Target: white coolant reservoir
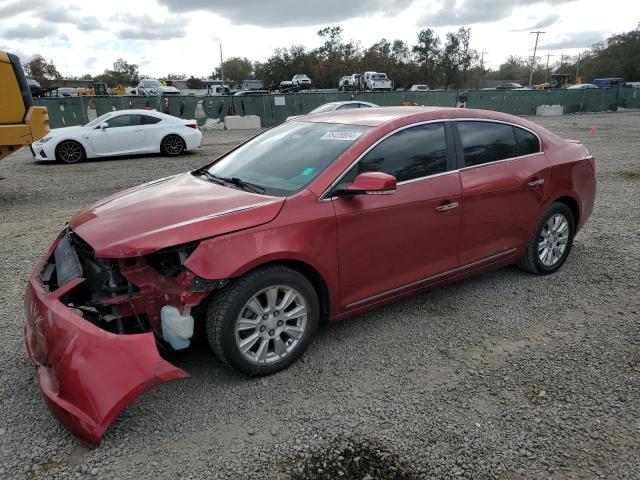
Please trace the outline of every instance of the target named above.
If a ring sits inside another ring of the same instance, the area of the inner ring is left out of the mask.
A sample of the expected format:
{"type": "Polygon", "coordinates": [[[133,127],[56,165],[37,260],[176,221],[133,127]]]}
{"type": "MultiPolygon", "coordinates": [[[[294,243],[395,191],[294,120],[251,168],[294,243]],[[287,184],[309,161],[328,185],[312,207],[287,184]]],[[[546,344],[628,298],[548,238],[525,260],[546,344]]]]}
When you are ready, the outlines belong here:
{"type": "Polygon", "coordinates": [[[186,309],[184,314],[181,314],[179,310],[174,306],[164,305],[161,310],[161,322],[163,337],[175,350],[185,349],[191,344],[189,339],[193,336],[194,324],[194,320],[190,313],[190,309],[186,309]]]}

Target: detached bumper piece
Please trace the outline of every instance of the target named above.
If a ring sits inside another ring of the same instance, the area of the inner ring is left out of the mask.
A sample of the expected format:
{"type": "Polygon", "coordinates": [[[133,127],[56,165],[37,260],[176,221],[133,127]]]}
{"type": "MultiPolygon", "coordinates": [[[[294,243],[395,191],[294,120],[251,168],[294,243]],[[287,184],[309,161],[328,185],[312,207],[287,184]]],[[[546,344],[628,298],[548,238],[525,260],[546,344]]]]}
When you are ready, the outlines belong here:
{"type": "MultiPolygon", "coordinates": [[[[97,444],[116,417],[130,402],[155,385],[175,379],[185,378],[189,375],[160,357],[153,332],[121,335],[100,328],[84,318],[82,312],[68,306],[60,300],[75,288],[86,282],[86,278],[78,277],[72,268],[66,271],[60,287],[52,291],[47,290],[41,283],[41,272],[39,267],[29,281],[25,295],[25,311],[26,315],[25,340],[28,355],[37,368],[37,376],[43,396],[49,408],[62,425],[79,438],[92,445],[97,444]]],[[[47,254],[47,258],[51,256],[60,239],[58,239],[47,254]]]]}

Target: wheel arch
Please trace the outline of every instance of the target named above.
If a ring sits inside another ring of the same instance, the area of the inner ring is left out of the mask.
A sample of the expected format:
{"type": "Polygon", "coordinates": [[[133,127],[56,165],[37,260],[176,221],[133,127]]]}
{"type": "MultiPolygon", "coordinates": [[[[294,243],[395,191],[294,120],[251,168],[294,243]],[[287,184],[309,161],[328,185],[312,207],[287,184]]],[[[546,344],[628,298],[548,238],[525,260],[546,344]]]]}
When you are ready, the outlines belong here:
{"type": "Polygon", "coordinates": [[[74,142],[81,146],[84,153],[84,158],[93,158],[93,152],[89,145],[87,145],[83,140],[76,138],[66,137],[57,141],[52,147],[53,153],[55,158],[57,159],[58,152],[58,148],[65,142],[70,142],[68,141],[74,142]]]}
{"type": "Polygon", "coordinates": [[[320,323],[324,324],[328,322],[330,317],[331,303],[331,299],[329,289],[325,279],[317,269],[308,263],[298,259],[286,258],[281,258],[264,262],[253,266],[249,269],[243,272],[241,276],[246,275],[255,270],[266,267],[276,265],[282,265],[288,267],[304,276],[312,285],[317,295],[320,308],[320,323]]]}
{"type": "Polygon", "coordinates": [[[575,222],[574,228],[577,229],[580,224],[580,207],[578,202],[573,196],[569,195],[563,195],[557,198],[556,198],[549,203],[549,205],[553,203],[560,203],[564,204],[570,208],[574,217],[574,224],[575,222]]]}

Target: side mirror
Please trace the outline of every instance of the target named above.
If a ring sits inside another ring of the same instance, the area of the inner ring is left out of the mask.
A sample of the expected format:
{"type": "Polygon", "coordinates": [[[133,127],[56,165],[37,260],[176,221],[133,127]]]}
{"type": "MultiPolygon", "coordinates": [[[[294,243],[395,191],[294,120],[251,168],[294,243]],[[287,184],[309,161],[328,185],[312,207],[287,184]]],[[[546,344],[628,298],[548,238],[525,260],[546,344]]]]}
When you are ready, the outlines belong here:
{"type": "Polygon", "coordinates": [[[104,130],[105,129],[109,127],[108,123],[104,122],[99,125],[100,129],[104,130]]]}
{"type": "Polygon", "coordinates": [[[354,181],[346,186],[346,191],[355,194],[382,195],[386,195],[395,193],[397,184],[395,176],[380,172],[365,172],[357,176],[354,181]]]}

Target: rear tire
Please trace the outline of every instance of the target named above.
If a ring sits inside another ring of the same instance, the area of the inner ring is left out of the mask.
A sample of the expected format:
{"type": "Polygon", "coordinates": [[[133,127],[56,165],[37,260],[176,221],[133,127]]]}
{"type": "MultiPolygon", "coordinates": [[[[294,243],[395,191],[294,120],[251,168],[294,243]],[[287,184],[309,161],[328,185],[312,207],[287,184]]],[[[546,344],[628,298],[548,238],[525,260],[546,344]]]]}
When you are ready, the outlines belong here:
{"type": "Polygon", "coordinates": [[[208,308],[206,319],[207,336],[212,350],[223,363],[249,376],[268,375],[284,369],[298,359],[308,347],[317,328],[319,316],[319,305],[316,293],[310,282],[298,272],[282,265],[273,265],[258,269],[236,280],[215,295],[208,308]]]}
{"type": "Polygon", "coordinates": [[[174,134],[170,134],[163,138],[161,142],[161,151],[164,155],[169,156],[177,156],[182,154],[186,149],[186,144],[184,140],[178,135],[174,134]]]}
{"type": "Polygon", "coordinates": [[[572,210],[565,204],[556,202],[552,204],[542,216],[532,236],[527,245],[526,253],[517,265],[522,269],[536,275],[547,275],[555,272],[564,264],[571,250],[575,231],[575,220],[572,210]]]}
{"type": "Polygon", "coordinates": [[[86,159],[86,153],[84,147],[79,142],[72,140],[64,140],[57,145],[55,151],[55,157],[58,162],[70,164],[77,163],[86,159]]]}

